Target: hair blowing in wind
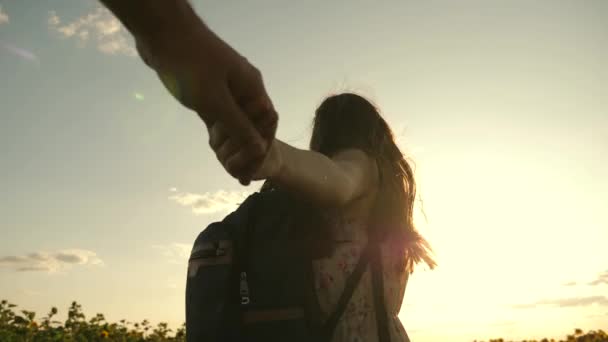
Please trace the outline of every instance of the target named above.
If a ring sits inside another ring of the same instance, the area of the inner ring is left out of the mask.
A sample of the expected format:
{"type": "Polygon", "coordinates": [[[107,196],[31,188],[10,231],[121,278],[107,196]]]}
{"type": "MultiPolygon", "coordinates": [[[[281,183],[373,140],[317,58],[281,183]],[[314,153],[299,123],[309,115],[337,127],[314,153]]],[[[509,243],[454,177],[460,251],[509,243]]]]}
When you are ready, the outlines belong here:
{"type": "MultiPolygon", "coordinates": [[[[392,131],[375,106],[361,95],[349,93],[328,96],[315,111],[312,135],[309,148],[330,157],[339,150],[350,148],[361,149],[377,160],[381,179],[379,196],[371,224],[381,240],[389,240],[404,255],[404,264],[399,266],[406,268],[409,273],[413,272],[415,265],[423,261],[432,269],[436,266],[429,243],[421,235],[415,227],[413,219],[414,204],[416,196],[416,184],[413,170],[397,145],[392,131]]],[[[273,185],[266,181],[262,190],[269,189],[273,185]]]]}

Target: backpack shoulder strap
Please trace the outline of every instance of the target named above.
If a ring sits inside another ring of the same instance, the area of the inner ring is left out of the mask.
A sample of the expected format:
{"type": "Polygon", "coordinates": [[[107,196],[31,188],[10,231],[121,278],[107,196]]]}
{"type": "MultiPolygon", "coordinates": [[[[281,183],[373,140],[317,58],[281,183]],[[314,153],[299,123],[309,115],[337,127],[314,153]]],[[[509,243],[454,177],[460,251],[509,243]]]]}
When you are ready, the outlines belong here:
{"type": "MultiPolygon", "coordinates": [[[[332,336],[339,320],[343,314],[360,280],[368,265],[371,265],[372,279],[372,287],[378,331],[379,342],[390,342],[390,335],[384,297],[383,274],[380,245],[380,239],[373,231],[369,231],[368,236],[369,240],[360,256],[357,264],[353,272],[346,281],[345,287],[339,299],[335,309],[330,316],[323,327],[322,334],[326,341],[331,341],[332,336]]],[[[383,172],[377,160],[375,162],[378,170],[379,182],[381,185],[383,181],[383,172]]],[[[374,200],[374,206],[379,205],[378,200],[374,200]]]]}
{"type": "Polygon", "coordinates": [[[326,321],[322,328],[322,336],[326,341],[330,341],[332,337],[339,320],[343,314],[347,306],[369,263],[372,246],[372,243],[368,242],[361,254],[353,272],[349,276],[346,281],[344,289],[333,312],[326,321]]]}
{"type": "Polygon", "coordinates": [[[375,314],[377,326],[378,342],[390,342],[390,333],[384,295],[383,267],[381,257],[381,251],[378,244],[374,242],[368,242],[360,257],[354,270],[346,281],[345,287],[339,299],[335,309],[322,327],[322,336],[325,341],[331,341],[335,329],[348,304],[368,265],[371,265],[372,279],[372,289],[373,293],[375,314]]]}
{"type": "Polygon", "coordinates": [[[380,342],[390,342],[390,334],[386,307],[385,303],[384,290],[383,268],[381,256],[381,250],[379,244],[373,244],[371,255],[372,286],[374,301],[375,314],[377,326],[378,340],[380,342]]]}

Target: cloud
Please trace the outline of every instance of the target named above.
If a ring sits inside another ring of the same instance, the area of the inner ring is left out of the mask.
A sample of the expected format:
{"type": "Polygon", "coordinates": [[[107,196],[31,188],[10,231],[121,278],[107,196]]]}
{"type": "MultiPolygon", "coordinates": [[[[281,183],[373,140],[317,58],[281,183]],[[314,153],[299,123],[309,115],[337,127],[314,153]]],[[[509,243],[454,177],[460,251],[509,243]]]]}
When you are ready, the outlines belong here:
{"type": "Polygon", "coordinates": [[[103,265],[102,260],[98,258],[95,252],[79,249],[69,249],[57,251],[53,253],[39,252],[32,253],[22,256],[11,255],[0,257],[0,268],[7,268],[19,272],[25,272],[29,271],[36,272],[45,272],[52,273],[69,269],[75,265],[103,265]]]}
{"type": "Polygon", "coordinates": [[[49,15],[48,22],[49,27],[56,27],[60,25],[61,21],[55,11],[49,11],[49,15]]]}
{"type": "Polygon", "coordinates": [[[228,211],[235,210],[238,205],[251,194],[250,192],[240,191],[229,191],[220,190],[213,193],[207,192],[203,194],[199,194],[184,192],[179,192],[175,189],[174,194],[168,198],[183,206],[191,207],[194,214],[200,215],[203,214],[209,214],[222,211],[228,211]]]}
{"type": "Polygon", "coordinates": [[[92,38],[95,42],[97,49],[104,54],[115,55],[119,55],[136,56],[137,54],[129,32],[125,29],[117,18],[108,10],[102,7],[97,7],[93,11],[65,24],[55,11],[50,11],[48,19],[49,29],[63,38],[69,38],[77,40],[81,45],[85,45],[92,38]]]}
{"type": "Polygon", "coordinates": [[[9,17],[7,13],[3,12],[2,6],[0,4],[0,24],[10,23],[9,22],[9,17]]]}
{"type": "Polygon", "coordinates": [[[166,257],[168,261],[172,263],[185,264],[189,258],[192,247],[192,244],[177,243],[175,242],[170,244],[164,245],[154,245],[151,247],[160,251],[162,255],[166,257]]]}
{"type": "Polygon", "coordinates": [[[589,296],[585,297],[578,297],[555,299],[543,300],[533,303],[529,304],[517,305],[513,307],[523,309],[528,308],[534,308],[538,306],[545,305],[563,307],[576,307],[596,305],[601,306],[608,306],[608,297],[602,296],[589,296]]]}
{"type": "Polygon", "coordinates": [[[608,312],[604,312],[606,313],[600,313],[590,314],[585,317],[589,318],[604,318],[608,316],[608,312]]]}
{"type": "Polygon", "coordinates": [[[597,278],[589,283],[588,284],[588,285],[595,286],[605,284],[603,285],[608,285],[608,270],[599,274],[597,278]]]}
{"type": "Polygon", "coordinates": [[[497,321],[489,323],[488,325],[494,327],[505,327],[517,325],[518,323],[517,321],[509,320],[506,320],[502,321],[497,321]]]}

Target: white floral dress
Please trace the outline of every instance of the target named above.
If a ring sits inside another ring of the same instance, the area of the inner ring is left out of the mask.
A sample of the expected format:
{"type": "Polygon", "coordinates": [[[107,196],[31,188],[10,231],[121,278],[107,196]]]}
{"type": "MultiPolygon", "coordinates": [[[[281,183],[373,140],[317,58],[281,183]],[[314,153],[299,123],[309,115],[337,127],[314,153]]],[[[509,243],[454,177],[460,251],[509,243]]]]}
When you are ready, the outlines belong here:
{"type": "MultiPolygon", "coordinates": [[[[338,217],[331,220],[330,228],[336,247],[332,256],[314,261],[313,266],[317,296],[319,300],[322,313],[328,315],[333,311],[342,292],[347,278],[353,271],[358,261],[359,256],[367,241],[367,236],[365,224],[354,222],[349,222],[338,214],[338,217]]],[[[378,341],[371,277],[371,273],[368,266],[361,279],[343,315],[337,325],[332,342],[371,342],[378,341]]],[[[408,277],[404,266],[403,254],[397,246],[388,242],[382,245],[382,258],[384,273],[384,292],[386,308],[389,314],[389,326],[391,342],[410,342],[407,334],[398,317],[408,277]]]]}

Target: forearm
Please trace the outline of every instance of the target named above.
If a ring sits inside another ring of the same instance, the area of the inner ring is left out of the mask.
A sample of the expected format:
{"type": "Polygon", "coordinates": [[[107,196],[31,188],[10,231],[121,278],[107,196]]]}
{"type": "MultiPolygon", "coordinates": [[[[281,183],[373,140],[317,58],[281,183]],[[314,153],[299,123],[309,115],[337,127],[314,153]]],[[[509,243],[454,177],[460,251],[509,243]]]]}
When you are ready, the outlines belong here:
{"type": "Polygon", "coordinates": [[[349,193],[351,188],[349,181],[342,169],[331,159],[320,153],[312,151],[298,149],[275,139],[282,159],[281,167],[275,176],[271,177],[271,181],[289,192],[315,205],[325,208],[334,208],[343,206],[350,197],[349,193]]]}
{"type": "Polygon", "coordinates": [[[154,40],[161,34],[178,25],[185,24],[190,25],[193,23],[197,25],[204,26],[203,22],[196,14],[187,0],[100,0],[121,22],[134,36],[138,40],[148,43],[154,40]]]}

